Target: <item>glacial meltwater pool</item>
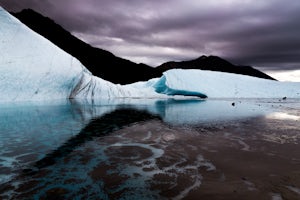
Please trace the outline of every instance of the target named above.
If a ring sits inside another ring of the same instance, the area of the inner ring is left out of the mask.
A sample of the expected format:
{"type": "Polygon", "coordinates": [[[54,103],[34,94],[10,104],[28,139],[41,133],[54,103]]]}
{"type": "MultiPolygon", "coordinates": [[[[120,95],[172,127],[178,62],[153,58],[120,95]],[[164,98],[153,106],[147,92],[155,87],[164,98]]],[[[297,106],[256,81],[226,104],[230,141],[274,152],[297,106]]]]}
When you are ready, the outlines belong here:
{"type": "Polygon", "coordinates": [[[73,100],[46,102],[29,102],[0,105],[0,199],[172,199],[300,199],[300,99],[211,99],[203,100],[192,98],[190,99],[123,99],[93,101],[93,102],[73,100]]]}

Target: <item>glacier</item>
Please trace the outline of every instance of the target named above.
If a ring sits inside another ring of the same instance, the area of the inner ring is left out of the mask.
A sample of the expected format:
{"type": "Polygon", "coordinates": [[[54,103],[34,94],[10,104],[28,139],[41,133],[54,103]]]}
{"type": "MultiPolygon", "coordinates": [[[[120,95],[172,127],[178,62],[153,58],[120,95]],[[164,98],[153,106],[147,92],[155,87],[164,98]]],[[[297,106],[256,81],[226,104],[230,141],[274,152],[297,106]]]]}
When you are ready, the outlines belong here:
{"type": "Polygon", "coordinates": [[[33,31],[23,24],[17,19],[0,7],[0,102],[30,101],[58,99],[84,99],[91,101],[98,99],[131,98],[170,98],[170,96],[178,98],[182,98],[182,96],[192,96],[204,98],[278,98],[286,97],[291,98],[300,98],[300,82],[282,82],[263,79],[242,75],[220,72],[197,70],[190,70],[174,69],[167,71],[159,78],[155,78],[148,81],[124,85],[115,84],[92,75],[78,60],[62,50],[46,39],[33,31]]]}
{"type": "Polygon", "coordinates": [[[250,76],[222,72],[198,70],[188,69],[189,70],[177,69],[173,69],[165,72],[161,78],[156,80],[156,84],[153,85],[156,91],[169,95],[175,94],[180,95],[216,98],[281,98],[285,97],[292,98],[300,98],[300,82],[283,82],[258,78],[250,76]]]}
{"type": "Polygon", "coordinates": [[[0,90],[1,94],[0,101],[3,102],[17,101],[40,100],[58,99],[67,98],[84,98],[88,99],[99,98],[130,97],[156,97],[165,96],[155,92],[154,90],[142,90],[134,88],[130,86],[123,86],[115,84],[94,76],[75,58],[65,52],[43,37],[34,32],[2,8],[0,6],[0,90]]]}

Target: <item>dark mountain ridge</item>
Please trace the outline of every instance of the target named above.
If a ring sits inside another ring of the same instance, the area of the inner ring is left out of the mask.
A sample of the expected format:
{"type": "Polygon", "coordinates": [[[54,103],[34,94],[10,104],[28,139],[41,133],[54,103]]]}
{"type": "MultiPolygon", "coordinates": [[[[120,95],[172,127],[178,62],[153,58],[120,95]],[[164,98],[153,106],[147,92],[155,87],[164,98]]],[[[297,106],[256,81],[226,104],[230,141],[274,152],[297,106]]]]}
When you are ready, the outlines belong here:
{"type": "Polygon", "coordinates": [[[94,75],[110,81],[114,83],[118,83],[123,84],[130,83],[143,80],[147,80],[153,77],[158,76],[155,69],[147,65],[143,64],[138,64],[122,58],[117,57],[108,51],[93,47],[77,38],[63,28],[57,24],[51,19],[40,14],[30,9],[25,9],[20,12],[16,13],[11,13],[16,17],[23,23],[36,32],[49,40],[57,46],[78,59],[81,63],[89,69],[94,75]]]}
{"type": "Polygon", "coordinates": [[[133,62],[116,56],[108,51],[93,47],[72,35],[72,34],[56,23],[51,19],[40,14],[30,9],[25,9],[20,12],[12,14],[34,31],[46,38],[57,46],[76,58],[90,71],[96,76],[97,76],[114,83],[126,84],[141,81],[145,81],[156,77],[160,77],[163,72],[167,70],[176,68],[189,69],[197,69],[226,72],[253,76],[262,78],[275,80],[266,74],[249,66],[237,66],[232,64],[227,61],[215,56],[202,56],[194,60],[178,62],[168,62],[161,65],[156,68],[151,67],[145,64],[138,64],[133,62]]]}
{"type": "Polygon", "coordinates": [[[275,80],[275,79],[260,71],[252,67],[248,66],[240,66],[234,65],[231,63],[219,57],[215,56],[202,56],[194,60],[177,62],[172,61],[170,62],[165,63],[157,67],[157,69],[161,72],[171,69],[177,68],[188,69],[197,69],[215,71],[233,73],[252,76],[267,79],[275,80]]]}

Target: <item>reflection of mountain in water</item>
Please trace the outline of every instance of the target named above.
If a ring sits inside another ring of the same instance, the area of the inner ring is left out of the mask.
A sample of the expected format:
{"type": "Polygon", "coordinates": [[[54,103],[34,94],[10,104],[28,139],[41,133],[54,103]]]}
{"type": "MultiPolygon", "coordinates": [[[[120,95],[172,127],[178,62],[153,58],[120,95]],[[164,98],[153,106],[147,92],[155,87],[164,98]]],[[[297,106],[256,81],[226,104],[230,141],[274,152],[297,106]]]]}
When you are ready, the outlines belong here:
{"type": "Polygon", "coordinates": [[[53,153],[48,154],[42,159],[36,162],[35,167],[42,168],[54,164],[56,159],[62,158],[84,143],[91,140],[96,137],[101,137],[106,135],[112,132],[120,129],[133,123],[145,121],[153,119],[160,119],[158,116],[152,115],[146,111],[142,111],[134,109],[127,108],[122,108],[114,111],[108,114],[106,114],[98,118],[92,119],[89,124],[82,129],[77,135],[71,138],[61,146],[52,152],[53,153]]]}
{"type": "MultiPolygon", "coordinates": [[[[27,105],[17,104],[5,106],[1,105],[0,122],[0,145],[1,149],[0,154],[1,158],[0,165],[7,167],[16,168],[17,166],[34,165],[39,168],[49,165],[56,162],[56,158],[60,158],[72,151],[73,146],[78,146],[82,145],[91,138],[106,134],[135,122],[145,121],[151,119],[160,117],[163,122],[173,126],[190,125],[208,125],[212,123],[225,123],[231,120],[240,119],[262,115],[269,111],[267,107],[259,105],[255,100],[244,100],[236,101],[234,107],[231,100],[202,100],[201,99],[171,99],[167,100],[147,99],[118,99],[103,101],[95,101],[91,102],[87,101],[74,100],[67,102],[54,102],[45,105],[42,103],[35,104],[31,103],[27,105]]],[[[11,177],[10,173],[3,178],[2,182],[11,177]]]]}
{"type": "MultiPolygon", "coordinates": [[[[239,103],[236,108],[231,105],[229,101],[208,101],[196,99],[182,99],[180,100],[171,99],[167,100],[159,100],[154,102],[156,103],[145,106],[123,105],[116,106],[115,109],[117,109],[100,116],[95,115],[85,127],[75,136],[70,138],[62,145],[55,150],[48,154],[42,159],[36,162],[35,167],[42,168],[54,164],[56,160],[62,158],[84,143],[91,140],[95,137],[101,137],[120,129],[133,123],[151,120],[154,119],[163,119],[163,121],[173,125],[183,125],[181,124],[197,125],[210,122],[224,122],[224,121],[242,117],[249,117],[258,113],[255,109],[255,105],[239,103]]],[[[76,108],[80,110],[80,103],[72,101],[72,103],[76,108]]],[[[81,115],[84,111],[80,111],[81,115]]],[[[91,112],[93,106],[89,111],[91,112]]]]}
{"type": "Polygon", "coordinates": [[[232,120],[263,115],[271,111],[268,107],[262,105],[263,102],[259,102],[259,100],[251,99],[212,99],[206,100],[195,98],[173,99],[168,99],[116,99],[108,101],[98,101],[96,100],[91,102],[77,99],[72,100],[72,105],[77,107],[82,110],[81,113],[89,113],[90,118],[102,115],[101,108],[106,109],[101,105],[107,105],[114,106],[113,110],[118,108],[127,107],[139,110],[146,110],[150,113],[160,116],[164,122],[173,125],[183,125],[181,124],[192,125],[221,122],[221,123],[232,120]]]}

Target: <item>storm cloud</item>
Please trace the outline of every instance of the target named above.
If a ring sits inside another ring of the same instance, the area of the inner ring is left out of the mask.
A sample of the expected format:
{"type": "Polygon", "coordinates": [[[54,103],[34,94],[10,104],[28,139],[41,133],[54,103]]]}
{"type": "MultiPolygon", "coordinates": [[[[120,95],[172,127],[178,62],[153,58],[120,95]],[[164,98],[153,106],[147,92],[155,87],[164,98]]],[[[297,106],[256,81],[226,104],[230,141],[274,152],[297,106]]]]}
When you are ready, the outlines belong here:
{"type": "Polygon", "coordinates": [[[1,0],[0,5],[10,11],[19,11],[25,8],[31,8],[51,18],[78,37],[94,46],[108,50],[118,56],[130,59],[136,62],[143,62],[155,66],[170,60],[189,60],[203,55],[216,55],[224,58],[236,64],[251,65],[264,70],[285,70],[300,69],[300,0],[275,0],[261,1],[247,0],[243,1],[237,0],[213,0],[209,1],[195,0],[167,0],[163,1],[155,0],[121,0],[117,1],[105,0],[66,0],[62,1],[56,0],[1,0]]]}

